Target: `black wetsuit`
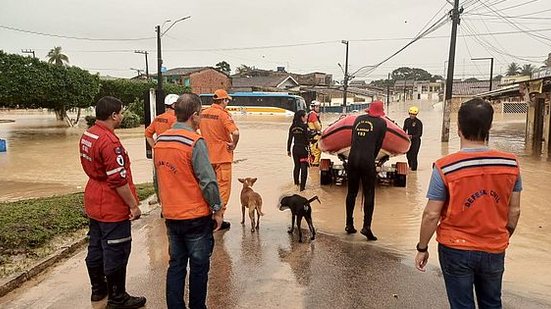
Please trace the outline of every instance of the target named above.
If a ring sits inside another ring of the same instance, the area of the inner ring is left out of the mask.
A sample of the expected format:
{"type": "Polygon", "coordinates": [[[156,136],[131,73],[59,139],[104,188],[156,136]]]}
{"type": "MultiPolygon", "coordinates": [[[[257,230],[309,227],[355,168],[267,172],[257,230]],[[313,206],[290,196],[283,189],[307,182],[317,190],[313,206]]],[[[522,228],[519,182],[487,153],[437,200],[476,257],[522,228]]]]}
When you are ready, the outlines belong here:
{"type": "Polygon", "coordinates": [[[404,122],[403,128],[406,133],[411,136],[411,145],[409,150],[406,155],[408,162],[408,164],[413,171],[417,170],[418,164],[418,160],[417,158],[421,143],[421,138],[423,131],[423,125],[421,121],[417,118],[414,119],[410,118],[406,118],[404,122]]]}
{"type": "Polygon", "coordinates": [[[375,160],[382,146],[383,141],[387,128],[386,122],[382,118],[365,115],[357,116],[353,126],[351,147],[349,155],[347,167],[348,181],[348,191],[346,199],[346,226],[354,226],[353,214],[356,198],[361,180],[364,199],[364,218],[363,227],[371,230],[371,225],[374,208],[374,198],[376,179],[376,169],[375,160]]]}
{"type": "Polygon", "coordinates": [[[287,145],[287,151],[291,152],[291,144],[293,144],[292,153],[294,164],[293,176],[295,185],[299,185],[299,174],[300,176],[300,189],[301,191],[305,189],[308,171],[309,141],[309,134],[307,125],[303,123],[293,123],[289,130],[287,145]]]}

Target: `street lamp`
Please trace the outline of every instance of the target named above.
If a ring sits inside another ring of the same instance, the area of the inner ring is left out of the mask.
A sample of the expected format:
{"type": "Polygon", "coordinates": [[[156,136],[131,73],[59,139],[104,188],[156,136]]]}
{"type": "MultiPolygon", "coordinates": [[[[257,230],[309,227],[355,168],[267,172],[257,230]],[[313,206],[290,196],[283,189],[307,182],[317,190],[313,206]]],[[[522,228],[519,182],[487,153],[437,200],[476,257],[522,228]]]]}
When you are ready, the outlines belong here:
{"type": "Polygon", "coordinates": [[[157,85],[156,104],[157,102],[156,109],[158,115],[164,112],[164,106],[163,102],[164,98],[163,93],[163,80],[161,68],[162,68],[162,64],[161,41],[161,37],[167,33],[175,24],[184,20],[191,18],[191,16],[186,16],[174,21],[166,30],[162,31],[162,29],[166,23],[171,22],[171,20],[165,20],[162,25],[163,26],[158,25],[156,26],[157,40],[157,52],[158,56],[157,67],[157,81],[158,81],[157,85]]]}
{"type": "Polygon", "coordinates": [[[494,58],[492,57],[487,57],[483,58],[472,58],[470,59],[474,61],[479,60],[490,60],[490,74],[489,91],[493,90],[492,89],[493,79],[493,74],[494,58]]]}
{"type": "Polygon", "coordinates": [[[343,113],[346,113],[347,93],[348,83],[349,79],[348,72],[348,55],[349,45],[349,41],[345,40],[343,40],[340,42],[346,45],[346,56],[345,61],[344,78],[343,97],[343,113]]]}

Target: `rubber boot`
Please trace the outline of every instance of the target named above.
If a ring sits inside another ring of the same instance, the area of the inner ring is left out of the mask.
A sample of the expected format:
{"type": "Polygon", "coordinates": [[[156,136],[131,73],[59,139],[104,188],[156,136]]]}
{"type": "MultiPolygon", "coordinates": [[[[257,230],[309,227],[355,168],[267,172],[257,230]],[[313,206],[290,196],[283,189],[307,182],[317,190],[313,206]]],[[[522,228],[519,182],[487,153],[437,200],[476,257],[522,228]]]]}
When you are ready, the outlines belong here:
{"type": "Polygon", "coordinates": [[[88,272],[91,284],[91,288],[92,292],[91,297],[91,301],[95,302],[100,301],[105,298],[108,294],[108,290],[106,281],[103,269],[103,265],[99,267],[91,267],[93,268],[88,267],[88,272]]]}
{"type": "Polygon", "coordinates": [[[124,268],[107,276],[107,283],[109,292],[107,305],[106,309],[131,309],[140,308],[144,306],[146,302],[146,297],[137,297],[131,296],[127,293],[125,289],[126,269],[124,268]]]}

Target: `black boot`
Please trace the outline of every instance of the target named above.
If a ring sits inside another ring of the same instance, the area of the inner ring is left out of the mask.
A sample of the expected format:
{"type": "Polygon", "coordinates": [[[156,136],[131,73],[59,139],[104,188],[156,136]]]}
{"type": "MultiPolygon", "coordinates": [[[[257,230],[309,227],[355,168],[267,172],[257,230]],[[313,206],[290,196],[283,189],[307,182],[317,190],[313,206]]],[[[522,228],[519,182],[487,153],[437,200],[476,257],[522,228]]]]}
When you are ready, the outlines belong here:
{"type": "Polygon", "coordinates": [[[126,294],[125,285],[126,269],[124,268],[107,276],[107,282],[109,293],[109,295],[106,309],[131,309],[140,308],[144,306],[146,302],[146,297],[138,297],[130,296],[127,292],[126,294]]]}
{"type": "Polygon", "coordinates": [[[363,227],[361,231],[359,232],[367,238],[367,240],[372,241],[376,241],[378,239],[373,233],[370,228],[366,227],[363,227]]]}
{"type": "Polygon", "coordinates": [[[95,302],[104,299],[108,294],[107,284],[105,278],[103,269],[103,265],[99,267],[91,267],[93,268],[88,267],[88,272],[91,284],[92,293],[91,296],[91,301],[95,302]]]}

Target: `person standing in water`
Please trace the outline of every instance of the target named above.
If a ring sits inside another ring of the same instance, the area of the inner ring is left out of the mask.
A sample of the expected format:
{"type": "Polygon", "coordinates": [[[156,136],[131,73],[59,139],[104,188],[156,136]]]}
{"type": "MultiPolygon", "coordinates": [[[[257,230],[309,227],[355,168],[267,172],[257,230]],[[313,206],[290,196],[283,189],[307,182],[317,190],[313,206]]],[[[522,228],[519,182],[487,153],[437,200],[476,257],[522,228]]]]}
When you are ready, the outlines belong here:
{"type": "Polygon", "coordinates": [[[408,164],[412,171],[416,171],[418,166],[418,160],[417,158],[421,143],[421,138],[423,131],[423,125],[421,121],[417,117],[419,110],[417,106],[413,106],[409,108],[409,117],[405,119],[403,129],[409,136],[411,141],[411,145],[406,155],[408,162],[408,164]]]}
{"type": "Polygon", "coordinates": [[[364,211],[363,227],[360,233],[373,241],[378,239],[372,232],[371,226],[374,209],[375,198],[376,170],[376,166],[375,161],[382,146],[383,140],[387,130],[387,124],[383,118],[385,114],[382,101],[375,101],[370,104],[367,114],[358,116],[353,125],[351,147],[348,159],[347,169],[348,181],[348,191],[346,199],[346,224],[345,231],[349,234],[356,233],[354,226],[353,211],[354,213],[355,203],[361,180],[364,199],[363,211],[364,211]]]}
{"type": "Polygon", "coordinates": [[[300,185],[300,191],[305,190],[308,172],[309,140],[309,131],[306,123],[307,119],[307,113],[303,110],[299,110],[294,115],[293,121],[289,131],[287,143],[287,153],[290,158],[292,156],[294,162],[293,177],[295,185],[300,185]],[[291,150],[291,145],[293,144],[292,153],[291,150]],[[300,177],[300,183],[299,180],[299,175],[300,177]]]}

